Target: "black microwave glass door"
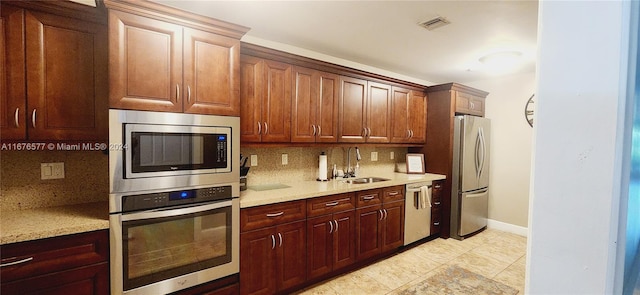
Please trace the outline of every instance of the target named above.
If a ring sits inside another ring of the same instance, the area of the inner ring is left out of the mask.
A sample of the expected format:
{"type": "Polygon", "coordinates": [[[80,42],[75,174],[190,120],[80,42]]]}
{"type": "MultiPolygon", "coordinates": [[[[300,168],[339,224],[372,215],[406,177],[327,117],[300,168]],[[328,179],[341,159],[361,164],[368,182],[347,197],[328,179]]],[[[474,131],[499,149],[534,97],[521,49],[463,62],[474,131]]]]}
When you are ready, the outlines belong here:
{"type": "Polygon", "coordinates": [[[131,132],[130,142],[131,144],[131,171],[135,173],[189,170],[194,170],[227,168],[227,144],[229,139],[227,134],[221,133],[173,133],[151,132],[134,132],[131,132]]]}
{"type": "Polygon", "coordinates": [[[189,273],[214,267],[231,262],[232,258],[231,240],[232,230],[232,206],[177,216],[123,222],[122,238],[123,256],[123,284],[124,290],[128,290],[143,286],[189,273]]]}

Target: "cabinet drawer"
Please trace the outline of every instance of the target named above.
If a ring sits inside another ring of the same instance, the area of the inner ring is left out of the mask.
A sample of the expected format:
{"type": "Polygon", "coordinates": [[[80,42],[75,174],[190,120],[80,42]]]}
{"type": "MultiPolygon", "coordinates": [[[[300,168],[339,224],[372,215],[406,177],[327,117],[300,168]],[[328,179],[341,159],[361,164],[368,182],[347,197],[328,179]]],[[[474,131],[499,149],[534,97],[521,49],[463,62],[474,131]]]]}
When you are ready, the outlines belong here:
{"type": "Polygon", "coordinates": [[[240,214],[241,232],[294,221],[304,219],[306,218],[305,200],[301,200],[299,201],[295,201],[242,209],[240,214]]]}
{"type": "Polygon", "coordinates": [[[383,202],[390,202],[404,200],[404,186],[394,186],[392,187],[387,187],[383,189],[383,202]]]}
{"type": "Polygon", "coordinates": [[[357,206],[358,207],[363,207],[372,205],[381,204],[381,198],[382,190],[380,189],[375,189],[373,190],[369,190],[356,192],[357,206]]]}
{"type": "Polygon", "coordinates": [[[327,214],[355,209],[355,198],[353,192],[348,194],[341,194],[315,198],[307,200],[307,216],[310,217],[318,216],[327,214]]]}
{"type": "Polygon", "coordinates": [[[55,272],[58,272],[88,265],[107,261],[109,256],[109,247],[108,230],[101,230],[92,232],[50,238],[39,240],[3,245],[1,255],[2,259],[1,262],[4,266],[0,269],[0,274],[3,284],[17,280],[55,272]]]}

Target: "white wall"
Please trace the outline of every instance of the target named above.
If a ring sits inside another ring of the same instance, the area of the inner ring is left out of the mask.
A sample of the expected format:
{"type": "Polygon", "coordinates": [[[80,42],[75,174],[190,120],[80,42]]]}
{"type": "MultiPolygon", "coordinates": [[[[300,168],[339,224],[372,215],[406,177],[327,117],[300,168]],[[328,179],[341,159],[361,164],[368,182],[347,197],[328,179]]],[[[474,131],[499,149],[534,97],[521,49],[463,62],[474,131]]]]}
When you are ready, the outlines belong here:
{"type": "Polygon", "coordinates": [[[616,1],[540,1],[539,11],[536,126],[534,130],[534,155],[529,230],[526,292],[532,294],[613,294],[613,284],[620,189],[621,154],[625,97],[628,18],[628,2],[616,1]]]}
{"type": "MultiPolygon", "coordinates": [[[[486,117],[492,120],[491,137],[490,141],[491,145],[490,187],[489,208],[488,216],[490,220],[526,228],[528,224],[529,198],[529,191],[533,129],[527,123],[524,116],[524,108],[527,101],[535,90],[535,72],[513,75],[492,79],[465,84],[489,92],[486,102],[486,117]]],[[[522,230],[526,233],[526,229],[522,230]]]]}

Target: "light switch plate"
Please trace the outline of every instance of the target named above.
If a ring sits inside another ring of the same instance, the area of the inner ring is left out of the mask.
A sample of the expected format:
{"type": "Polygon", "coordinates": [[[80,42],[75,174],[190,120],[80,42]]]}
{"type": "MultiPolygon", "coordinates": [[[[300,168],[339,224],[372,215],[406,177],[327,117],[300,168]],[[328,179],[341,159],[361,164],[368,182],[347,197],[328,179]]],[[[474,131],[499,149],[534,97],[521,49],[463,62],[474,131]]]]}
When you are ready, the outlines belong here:
{"type": "Polygon", "coordinates": [[[393,150],[391,153],[390,151],[390,159],[393,160],[395,155],[394,154],[393,150]]]}
{"type": "Polygon", "coordinates": [[[41,163],[41,180],[57,179],[61,179],[65,178],[64,167],[64,162],[60,162],[56,163],[41,163]]]}
{"type": "Polygon", "coordinates": [[[288,163],[288,154],[282,154],[282,165],[287,165],[288,163]]]}
{"type": "Polygon", "coordinates": [[[378,161],[378,152],[371,152],[371,161],[378,161]]]}
{"type": "Polygon", "coordinates": [[[258,166],[258,159],[257,155],[251,155],[250,158],[250,165],[253,166],[258,166]]]}

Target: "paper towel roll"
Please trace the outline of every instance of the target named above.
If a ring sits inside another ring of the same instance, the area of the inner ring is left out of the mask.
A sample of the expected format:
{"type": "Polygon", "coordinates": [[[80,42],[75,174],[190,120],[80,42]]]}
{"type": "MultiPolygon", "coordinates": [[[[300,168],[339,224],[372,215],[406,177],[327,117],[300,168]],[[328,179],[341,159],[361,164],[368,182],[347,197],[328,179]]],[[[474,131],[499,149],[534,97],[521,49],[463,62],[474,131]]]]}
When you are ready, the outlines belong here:
{"type": "Polygon", "coordinates": [[[318,176],[317,180],[320,181],[326,181],[327,179],[327,156],[323,151],[319,157],[319,163],[318,176]]]}

